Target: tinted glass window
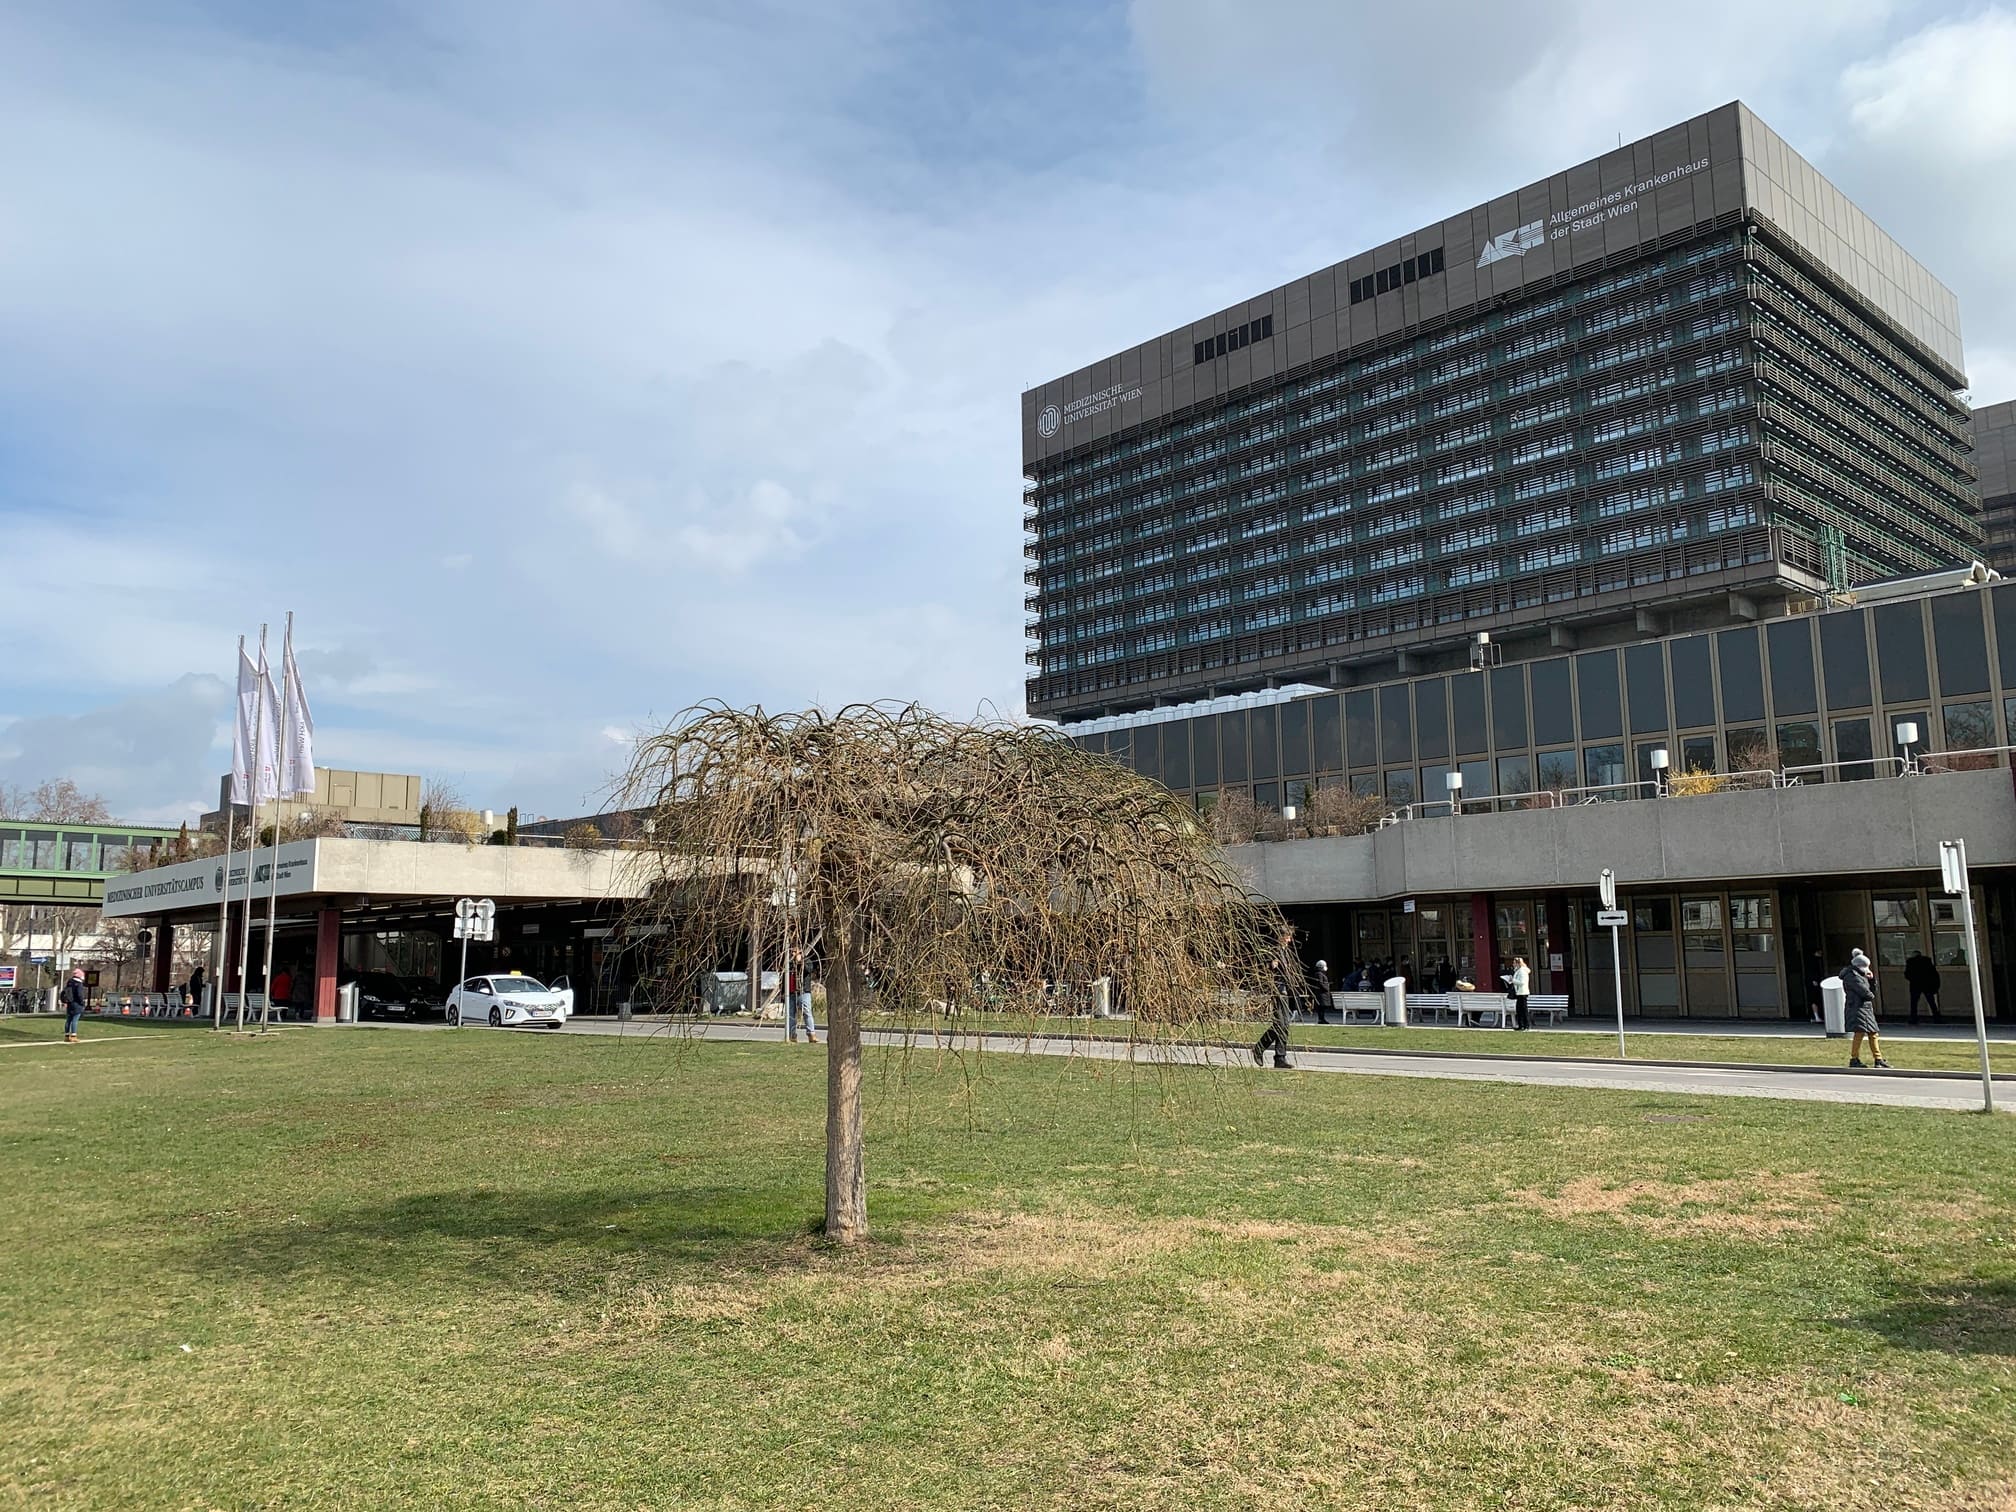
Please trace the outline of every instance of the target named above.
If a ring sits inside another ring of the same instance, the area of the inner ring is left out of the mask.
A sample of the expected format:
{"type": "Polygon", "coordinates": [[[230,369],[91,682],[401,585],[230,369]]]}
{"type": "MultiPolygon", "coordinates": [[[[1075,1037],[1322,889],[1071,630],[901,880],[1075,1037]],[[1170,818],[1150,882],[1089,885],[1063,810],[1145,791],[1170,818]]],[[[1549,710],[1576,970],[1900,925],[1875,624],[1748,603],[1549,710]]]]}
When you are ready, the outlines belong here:
{"type": "Polygon", "coordinates": [[[1714,692],[1711,670],[1711,641],[1706,635],[1673,641],[1669,647],[1673,708],[1676,727],[1684,728],[1716,724],[1714,692]]]}
{"type": "Polygon", "coordinates": [[[1320,771],[1335,771],[1343,769],[1342,726],[1342,701],[1337,695],[1309,700],[1314,708],[1313,722],[1316,766],[1320,771]]]}
{"type": "Polygon", "coordinates": [[[1399,685],[1379,690],[1379,707],[1381,759],[1386,762],[1413,762],[1411,712],[1407,686],[1399,685]]]}
{"type": "Polygon", "coordinates": [[[1105,753],[1112,759],[1131,767],[1133,762],[1132,729],[1119,729],[1107,733],[1105,737],[1106,743],[1105,753]]]}
{"type": "Polygon", "coordinates": [[[1611,651],[1583,653],[1576,657],[1580,722],[1584,738],[1608,738],[1621,734],[1621,714],[1616,653],[1611,651]]]}
{"type": "Polygon", "coordinates": [[[1221,782],[1228,786],[1245,784],[1249,779],[1247,740],[1247,710],[1235,710],[1220,714],[1221,782]]]}
{"type": "Polygon", "coordinates": [[[1412,768],[1386,771],[1385,776],[1385,795],[1388,801],[1395,805],[1411,804],[1415,798],[1415,775],[1412,768]]]}
{"type": "Polygon", "coordinates": [[[1480,754],[1488,750],[1489,731],[1486,722],[1484,680],[1482,672],[1455,676],[1451,681],[1451,692],[1455,750],[1462,755],[1480,754]]]}
{"type": "Polygon", "coordinates": [[[1219,715],[1206,715],[1192,721],[1193,761],[1193,784],[1200,788],[1215,789],[1220,781],[1220,770],[1218,758],[1218,735],[1219,715]]]}
{"type": "Polygon", "coordinates": [[[1374,695],[1369,691],[1349,693],[1345,699],[1345,734],[1350,766],[1355,768],[1377,765],[1377,753],[1374,695]]]}
{"type": "Polygon", "coordinates": [[[1159,780],[1161,776],[1161,744],[1162,728],[1156,724],[1138,727],[1134,732],[1134,769],[1142,775],[1159,780]]]}
{"type": "Polygon", "coordinates": [[[1668,726],[1665,668],[1662,645],[1655,643],[1627,648],[1625,655],[1625,668],[1631,731],[1636,734],[1664,731],[1668,726]]]}
{"type": "MultiPolygon", "coordinates": [[[[1823,761],[1818,724],[1808,721],[1781,722],[1777,727],[1777,746],[1782,767],[1786,769],[1817,765],[1823,761]]],[[[1803,774],[1803,781],[1822,780],[1822,773],[1803,774]]]]}
{"type": "Polygon", "coordinates": [[[1870,671],[1866,635],[1866,615],[1859,610],[1822,615],[1819,620],[1819,636],[1826,701],[1831,710],[1859,708],[1870,705],[1870,671]]]}
{"type": "Polygon", "coordinates": [[[1917,601],[1879,606],[1873,611],[1882,692],[1885,702],[1925,699],[1929,694],[1921,606],[1917,601]]]}
{"type": "Polygon", "coordinates": [[[1572,701],[1570,663],[1565,657],[1532,663],[1530,670],[1533,737],[1537,744],[1555,744],[1571,742],[1575,739],[1572,701]]]}
{"type": "Polygon", "coordinates": [[[1171,789],[1183,789],[1192,786],[1190,751],[1191,721],[1177,720],[1164,725],[1162,743],[1163,780],[1171,789]]]}
{"type": "Polygon", "coordinates": [[[1528,728],[1524,666],[1498,667],[1490,673],[1490,687],[1493,731],[1495,744],[1500,750],[1521,748],[1528,744],[1528,728]]]}
{"type": "Polygon", "coordinates": [[[1309,743],[1309,701],[1297,700],[1279,707],[1279,715],[1281,740],[1281,772],[1285,775],[1301,775],[1310,772],[1309,743]]]}
{"type": "MultiPolygon", "coordinates": [[[[1448,692],[1446,679],[1436,678],[1425,680],[1415,685],[1416,739],[1420,758],[1424,761],[1445,759],[1450,753],[1447,704],[1448,692]]],[[[1429,798],[1440,796],[1430,793],[1429,798]]]]}
{"type": "Polygon", "coordinates": [[[1868,760],[1873,753],[1869,719],[1854,718],[1833,721],[1835,759],[1844,764],[1840,780],[1863,780],[1873,776],[1873,767],[1868,760]]]}
{"type": "Polygon", "coordinates": [[[1979,592],[1969,591],[1933,599],[1930,604],[1941,694],[1945,695],[1986,693],[1990,688],[1985,631],[1979,592]]]}
{"type": "Polygon", "coordinates": [[[1497,789],[1500,794],[1514,794],[1532,791],[1531,758],[1523,754],[1499,757],[1497,764],[1497,789]]]}
{"type": "Polygon", "coordinates": [[[1718,633],[1715,637],[1721,681],[1722,716],[1724,721],[1733,722],[1761,720],[1765,713],[1756,629],[1746,628],[1718,633]]]}
{"type": "Polygon", "coordinates": [[[1989,590],[2004,689],[2016,688],[2016,584],[2008,584],[1989,590]]]}
{"type": "Polygon", "coordinates": [[[1248,715],[1251,756],[1251,776],[1255,779],[1273,779],[1280,774],[1277,706],[1251,710],[1248,715]]]}
{"type": "Polygon", "coordinates": [[[1781,715],[1813,713],[1817,708],[1811,624],[1806,619],[1773,623],[1767,627],[1767,644],[1770,667],[1772,695],[1776,712],[1781,715]]]}
{"type": "Polygon", "coordinates": [[[1586,747],[1584,754],[1585,785],[1592,787],[1606,787],[1624,782],[1624,747],[1618,743],[1586,747]]]}

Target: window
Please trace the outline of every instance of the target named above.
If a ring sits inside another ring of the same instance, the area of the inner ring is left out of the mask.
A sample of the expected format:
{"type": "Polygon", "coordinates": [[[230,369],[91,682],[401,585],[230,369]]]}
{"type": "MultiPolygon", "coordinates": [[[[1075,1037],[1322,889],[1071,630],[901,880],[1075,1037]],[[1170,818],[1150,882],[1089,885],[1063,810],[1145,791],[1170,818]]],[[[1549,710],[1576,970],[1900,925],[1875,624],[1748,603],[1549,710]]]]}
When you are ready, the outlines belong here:
{"type": "Polygon", "coordinates": [[[1445,678],[1430,678],[1417,683],[1414,688],[1416,738],[1419,757],[1424,761],[1446,758],[1450,752],[1448,717],[1448,684],[1445,678]]]}
{"type": "MultiPolygon", "coordinates": [[[[1574,658],[1577,664],[1578,702],[1582,732],[1585,739],[1614,737],[1622,734],[1622,712],[1618,681],[1617,654],[1613,651],[1586,652],[1574,658]]],[[[1617,759],[1621,771],[1621,747],[1617,759]]]]}
{"type": "Polygon", "coordinates": [[[1221,780],[1226,785],[1241,785],[1249,780],[1247,740],[1247,710],[1235,710],[1220,714],[1221,780]]]}
{"type": "Polygon", "coordinates": [[[1843,764],[1839,780],[1848,781],[1866,780],[1874,776],[1874,768],[1870,761],[1873,754],[1869,719],[1865,717],[1834,720],[1832,726],[1835,760],[1843,764]]]}
{"type": "Polygon", "coordinates": [[[1344,723],[1349,766],[1355,769],[1370,767],[1377,763],[1377,731],[1374,694],[1370,690],[1345,694],[1344,723]]]}
{"type": "Polygon", "coordinates": [[[1522,572],[1540,571],[1556,566],[1573,564],[1581,558],[1581,544],[1571,541],[1555,541],[1527,549],[1519,554],[1516,568],[1522,572]]]}
{"type": "MultiPolygon", "coordinates": [[[[1776,621],[1766,628],[1773,702],[1776,714],[1810,714],[1816,711],[1812,634],[1809,620],[1776,621]]],[[[1813,739],[1817,748],[1817,733],[1813,739]]]]}
{"type": "Polygon", "coordinates": [[[1885,702],[1922,701],[1929,695],[1921,606],[1917,600],[1878,606],[1873,612],[1882,694],[1885,702]]]}
{"type": "Polygon", "coordinates": [[[1522,748],[1528,744],[1528,726],[1524,666],[1514,666],[1494,668],[1489,674],[1492,723],[1495,746],[1501,750],[1522,748]]]}
{"type": "Polygon", "coordinates": [[[1988,693],[1990,687],[1981,595],[1975,590],[1966,590],[1932,599],[1930,605],[1941,695],[1988,693]]]}
{"type": "MultiPolygon", "coordinates": [[[[1813,721],[1780,722],[1776,729],[1776,741],[1781,767],[1785,769],[1818,765],[1824,760],[1820,745],[1819,726],[1813,721]]],[[[1807,780],[1818,780],[1821,774],[1807,774],[1807,780]]]]}
{"type": "Polygon", "coordinates": [[[1200,366],[1259,340],[1270,338],[1273,333],[1273,317],[1271,313],[1210,338],[1193,344],[1193,363],[1200,366]]]}
{"type": "Polygon", "coordinates": [[[1721,632],[1716,635],[1718,665],[1720,669],[1723,719],[1733,722],[1759,721],[1765,715],[1757,629],[1746,628],[1721,632]]]}
{"type": "MultiPolygon", "coordinates": [[[[1993,708],[1990,702],[1984,700],[1945,704],[1943,710],[1944,748],[1947,752],[1981,751],[1997,745],[1993,708]]],[[[1952,758],[1946,764],[1951,768],[1964,769],[1996,765],[1993,756],[1952,758]]]]}
{"type": "Polygon", "coordinates": [[[1413,763],[1411,714],[1408,687],[1398,683],[1379,690],[1379,723],[1381,760],[1386,763],[1413,763]]]}
{"type": "Polygon", "coordinates": [[[1438,275],[1444,271],[1444,249],[1436,248],[1351,281],[1349,285],[1349,302],[1354,305],[1427,277],[1438,275]]]}
{"type": "Polygon", "coordinates": [[[1694,636],[1673,641],[1670,645],[1672,695],[1676,728],[1687,728],[1716,724],[1714,692],[1711,670],[1711,644],[1708,636],[1694,636]]]}
{"type": "Polygon", "coordinates": [[[1220,781],[1219,746],[1219,715],[1206,715],[1192,721],[1193,781],[1198,788],[1215,789],[1220,781]]]}
{"type": "Polygon", "coordinates": [[[1625,652],[1625,669],[1630,730],[1634,735],[1665,731],[1668,726],[1665,673],[1662,648],[1657,642],[1628,647],[1625,652]]]}
{"type": "Polygon", "coordinates": [[[1570,663],[1566,657],[1534,662],[1530,665],[1532,732],[1535,742],[1541,744],[1558,744],[1571,742],[1575,739],[1572,701],[1570,663]]]}
{"type": "Polygon", "coordinates": [[[1297,700],[1280,706],[1281,772],[1286,776],[1302,775],[1310,772],[1309,700],[1297,700]]]}
{"type": "Polygon", "coordinates": [[[1342,726],[1341,699],[1335,695],[1309,700],[1314,707],[1313,718],[1316,768],[1322,771],[1335,771],[1343,769],[1342,726]]]}
{"type": "Polygon", "coordinates": [[[1822,614],[1818,622],[1824,692],[1830,711],[1868,707],[1871,702],[1870,666],[1866,635],[1867,619],[1861,611],[1822,614]]]}
{"type": "Polygon", "coordinates": [[[1621,744],[1605,744],[1584,748],[1584,785],[1594,788],[1613,787],[1625,782],[1624,749],[1621,744]]]}

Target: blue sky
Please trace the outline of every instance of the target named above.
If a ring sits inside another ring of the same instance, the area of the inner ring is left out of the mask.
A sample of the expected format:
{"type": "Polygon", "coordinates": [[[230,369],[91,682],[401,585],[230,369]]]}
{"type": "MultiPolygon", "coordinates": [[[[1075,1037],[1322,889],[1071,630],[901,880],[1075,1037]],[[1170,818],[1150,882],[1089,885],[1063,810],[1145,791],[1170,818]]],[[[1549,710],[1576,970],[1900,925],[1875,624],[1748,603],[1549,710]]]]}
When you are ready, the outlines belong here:
{"type": "Polygon", "coordinates": [[[2016,8],[1831,0],[1623,7],[1581,0],[1370,8],[1309,0],[1137,0],[1133,5],[447,0],[443,3],[15,3],[0,19],[0,114],[11,148],[0,269],[0,782],[71,774],[134,820],[193,816],[215,795],[235,637],[294,608],[324,764],[441,774],[482,805],[564,815],[590,805],[637,728],[706,696],[778,706],[912,696],[954,712],[1021,707],[1018,419],[1023,387],[1730,98],[1743,97],[1960,293],[1976,401],[2015,397],[2016,8]]]}

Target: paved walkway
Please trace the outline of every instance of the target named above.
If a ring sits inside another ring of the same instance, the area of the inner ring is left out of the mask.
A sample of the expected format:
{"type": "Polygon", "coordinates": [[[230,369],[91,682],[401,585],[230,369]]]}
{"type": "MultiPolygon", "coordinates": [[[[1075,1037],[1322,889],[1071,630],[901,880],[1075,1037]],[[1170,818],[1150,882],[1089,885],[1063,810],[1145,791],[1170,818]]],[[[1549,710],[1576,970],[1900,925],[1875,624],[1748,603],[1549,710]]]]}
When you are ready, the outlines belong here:
{"type": "MultiPolygon", "coordinates": [[[[1369,1053],[1331,1048],[1297,1048],[1296,1067],[1303,1072],[1477,1081],[1666,1093],[1760,1097],[1957,1110],[1979,1109],[1981,1101],[1979,1082],[1846,1072],[1598,1063],[1530,1057],[1507,1058],[1369,1053]]],[[[1068,1057],[1154,1061],[1253,1068],[1249,1051],[1205,1046],[1152,1047],[1115,1040],[1063,1037],[976,1036],[942,1035],[934,1042],[949,1048],[1068,1057]]],[[[612,1035],[669,1042],[690,1038],[721,1042],[783,1042],[781,1026],[723,1023],[697,1025],[576,1019],[562,1033],[612,1035]]],[[[1997,1081],[1997,1110],[2016,1111],[2016,1088],[1997,1081]]],[[[887,1031],[867,1031],[869,1043],[900,1044],[902,1035],[887,1031]]]]}

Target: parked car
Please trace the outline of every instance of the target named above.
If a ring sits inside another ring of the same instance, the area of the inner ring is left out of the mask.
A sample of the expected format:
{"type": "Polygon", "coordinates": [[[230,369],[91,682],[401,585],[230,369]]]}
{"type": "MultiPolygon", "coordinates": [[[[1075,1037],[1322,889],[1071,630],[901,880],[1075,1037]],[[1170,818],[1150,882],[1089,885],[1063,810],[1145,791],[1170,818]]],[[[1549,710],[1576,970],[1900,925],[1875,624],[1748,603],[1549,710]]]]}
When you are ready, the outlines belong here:
{"type": "Polygon", "coordinates": [[[520,974],[496,974],[472,977],[448,993],[446,1013],[448,1025],[485,1024],[491,1027],[561,1027],[567,1015],[565,998],[531,977],[520,974]]]}
{"type": "Polygon", "coordinates": [[[445,984],[435,979],[423,977],[409,977],[405,979],[408,994],[409,1008],[416,1017],[441,1018],[445,1013],[445,1003],[450,991],[445,984]]]}
{"type": "Polygon", "coordinates": [[[358,990],[358,1012],[361,1019],[404,1021],[412,1017],[410,991],[407,982],[390,972],[366,971],[358,974],[352,979],[358,990]]]}

